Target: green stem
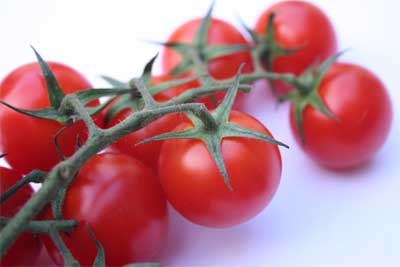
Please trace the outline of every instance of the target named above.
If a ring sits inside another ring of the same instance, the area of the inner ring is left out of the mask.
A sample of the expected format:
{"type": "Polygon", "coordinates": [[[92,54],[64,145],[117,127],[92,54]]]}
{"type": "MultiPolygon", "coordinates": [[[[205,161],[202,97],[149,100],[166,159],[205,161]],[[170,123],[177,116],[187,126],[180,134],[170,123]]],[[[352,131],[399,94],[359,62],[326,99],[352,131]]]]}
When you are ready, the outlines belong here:
{"type": "Polygon", "coordinates": [[[38,183],[43,182],[43,180],[46,175],[46,173],[42,171],[38,170],[33,170],[33,171],[21,179],[16,183],[8,190],[1,195],[0,198],[0,205],[15,193],[21,188],[27,184],[33,182],[38,183]]]}
{"type": "MultiPolygon", "coordinates": [[[[1,231],[0,240],[0,258],[4,255],[7,250],[19,236],[23,230],[29,223],[44,207],[48,203],[54,199],[58,190],[70,183],[75,176],[77,172],[89,159],[115,141],[126,135],[143,127],[160,117],[169,113],[182,112],[191,112],[195,114],[207,124],[211,125],[216,121],[211,121],[207,109],[201,104],[182,104],[175,106],[162,107],[152,110],[145,110],[131,114],[122,122],[111,128],[105,130],[97,129],[94,135],[72,156],[54,167],[48,175],[39,191],[32,196],[32,197],[9,222],[1,231]]],[[[71,97],[69,103],[73,108],[77,107],[79,109],[82,104],[76,103],[75,98],[71,97]]]]}
{"type": "Polygon", "coordinates": [[[53,227],[53,228],[50,229],[49,234],[55,244],[62,255],[64,260],[64,266],[80,266],[79,262],[74,258],[62,239],[57,229],[53,227]]]}
{"type": "Polygon", "coordinates": [[[67,109],[72,109],[75,113],[79,115],[79,118],[83,120],[85,123],[88,129],[89,133],[89,138],[95,135],[99,130],[99,129],[92,118],[87,111],[84,106],[80,101],[78,97],[74,94],[73,94],[65,96],[62,108],[67,109]]]}
{"type": "MultiPolygon", "coordinates": [[[[68,232],[74,229],[77,225],[77,221],[75,220],[45,220],[41,221],[31,221],[24,227],[23,231],[25,231],[35,233],[50,233],[51,228],[55,228],[59,231],[66,232],[68,232]]],[[[12,218],[1,217],[0,218],[0,227],[3,227],[8,224],[11,219],[12,218]]]]}

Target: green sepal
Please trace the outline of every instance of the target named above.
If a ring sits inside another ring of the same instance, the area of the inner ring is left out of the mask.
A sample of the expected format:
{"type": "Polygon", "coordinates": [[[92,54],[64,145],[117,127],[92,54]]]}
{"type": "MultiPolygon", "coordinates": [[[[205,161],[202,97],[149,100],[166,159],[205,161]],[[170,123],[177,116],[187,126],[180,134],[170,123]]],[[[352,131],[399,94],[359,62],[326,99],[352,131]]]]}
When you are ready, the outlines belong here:
{"type": "Polygon", "coordinates": [[[250,46],[246,45],[211,45],[204,48],[204,56],[206,61],[212,60],[212,59],[232,54],[238,52],[248,50],[250,50],[250,46]]]}
{"type": "Polygon", "coordinates": [[[214,135],[210,135],[206,137],[208,138],[203,138],[203,141],[207,147],[209,152],[213,158],[216,164],[219,171],[223,177],[224,181],[226,185],[230,191],[233,191],[233,188],[230,182],[228,175],[223,158],[221,148],[222,136],[214,135]]]}
{"type": "Polygon", "coordinates": [[[95,259],[93,263],[93,267],[105,267],[105,253],[104,248],[101,243],[96,237],[93,231],[89,225],[88,223],[87,225],[87,229],[93,241],[94,241],[98,251],[96,255],[95,259]]]}
{"type": "Polygon", "coordinates": [[[86,107],[86,109],[88,113],[90,116],[94,116],[98,114],[102,111],[116,99],[114,98],[110,98],[112,99],[109,99],[105,102],[100,104],[100,105],[93,107],[86,107]]]}
{"type": "Polygon", "coordinates": [[[94,88],[93,89],[83,90],[85,91],[80,91],[76,93],[75,94],[83,105],[85,105],[92,101],[101,97],[110,96],[114,96],[126,94],[131,93],[132,89],[128,88],[97,88],[99,89],[94,88]]]}
{"type": "Polygon", "coordinates": [[[118,80],[109,76],[103,75],[100,76],[100,77],[112,86],[116,88],[129,88],[129,84],[125,82],[118,80]]]}
{"type": "Polygon", "coordinates": [[[196,128],[190,128],[185,130],[173,132],[169,132],[145,139],[134,145],[136,146],[144,144],[149,142],[156,141],[162,141],[172,139],[201,139],[199,132],[196,128]]]}
{"type": "Polygon", "coordinates": [[[190,58],[186,57],[183,57],[181,61],[170,71],[170,75],[174,76],[178,76],[187,72],[190,71],[192,66],[193,66],[193,62],[190,58]]]}
{"type": "Polygon", "coordinates": [[[63,114],[51,107],[52,108],[48,108],[33,110],[29,110],[15,107],[1,100],[0,99],[0,103],[15,111],[20,113],[26,115],[33,117],[42,119],[46,119],[56,121],[62,124],[64,124],[70,120],[69,117],[63,114]]]}
{"type": "MultiPolygon", "coordinates": [[[[185,113],[192,123],[193,127],[188,129],[176,132],[169,132],[143,140],[138,144],[143,144],[152,141],[158,141],[172,139],[197,139],[203,141],[207,148],[224,180],[225,183],[229,190],[234,190],[230,182],[221,151],[221,142],[224,137],[240,137],[251,138],[266,141],[277,145],[288,146],[277,140],[262,133],[245,128],[228,122],[230,112],[239,87],[240,75],[243,65],[239,69],[234,81],[221,104],[216,109],[214,112],[210,113],[211,118],[204,117],[202,121],[200,118],[199,114],[194,114],[190,112],[185,112],[185,113]]],[[[205,87],[210,86],[205,83],[205,87]]]]}
{"type": "Polygon", "coordinates": [[[293,111],[297,129],[299,133],[299,134],[302,144],[304,144],[304,138],[303,119],[303,111],[305,108],[307,104],[307,102],[305,101],[301,101],[297,102],[294,102],[294,106],[293,111]]]}
{"type": "Polygon", "coordinates": [[[233,83],[231,87],[228,89],[224,98],[220,105],[214,110],[213,114],[216,118],[216,120],[224,123],[228,122],[230,112],[237,94],[240,82],[240,74],[244,66],[242,63],[238,70],[233,83]]]}
{"type": "Polygon", "coordinates": [[[227,123],[223,128],[223,137],[242,137],[260,140],[263,141],[273,144],[285,147],[285,148],[289,148],[289,146],[284,143],[266,135],[264,133],[249,129],[233,123],[227,123]]]}
{"type": "Polygon", "coordinates": [[[241,25],[250,36],[252,40],[255,44],[257,44],[261,43],[263,38],[257,33],[253,30],[245,23],[241,17],[239,17],[239,21],[241,25]]]}
{"type": "Polygon", "coordinates": [[[211,21],[211,18],[214,6],[214,1],[213,1],[210,6],[205,16],[202,20],[200,26],[197,31],[194,37],[193,42],[194,46],[198,48],[200,50],[204,49],[207,45],[208,37],[208,32],[211,21]]]}
{"type": "Polygon", "coordinates": [[[198,79],[198,77],[191,77],[187,78],[183,78],[169,81],[160,83],[154,86],[149,89],[150,90],[152,95],[156,95],[159,93],[171,88],[183,85],[190,82],[194,81],[198,79]]]}
{"type": "Polygon", "coordinates": [[[341,51],[327,59],[320,65],[313,64],[303,72],[297,80],[300,86],[295,86],[296,90],[289,93],[285,96],[280,98],[280,101],[284,101],[288,100],[293,102],[294,106],[293,110],[293,114],[295,119],[297,129],[302,143],[304,144],[303,112],[307,105],[310,105],[314,108],[333,120],[340,121],[326,106],[323,102],[320,95],[319,96],[318,88],[324,76],[331,66],[345,51],[341,51]]]}
{"type": "Polygon", "coordinates": [[[48,93],[49,100],[51,105],[54,109],[58,109],[60,106],[62,101],[65,96],[64,92],[61,89],[53,73],[48,65],[43,59],[33,46],[31,46],[37,58],[39,64],[46,83],[46,86],[48,93]]]}
{"type": "Polygon", "coordinates": [[[319,85],[326,73],[331,66],[342,54],[346,52],[346,50],[343,50],[332,56],[323,62],[317,70],[317,71],[315,75],[313,86],[314,88],[318,88],[319,85]]]}
{"type": "Polygon", "coordinates": [[[142,78],[146,86],[150,87],[151,85],[151,81],[152,71],[153,65],[155,61],[158,56],[158,53],[146,64],[142,74],[142,78]]]}

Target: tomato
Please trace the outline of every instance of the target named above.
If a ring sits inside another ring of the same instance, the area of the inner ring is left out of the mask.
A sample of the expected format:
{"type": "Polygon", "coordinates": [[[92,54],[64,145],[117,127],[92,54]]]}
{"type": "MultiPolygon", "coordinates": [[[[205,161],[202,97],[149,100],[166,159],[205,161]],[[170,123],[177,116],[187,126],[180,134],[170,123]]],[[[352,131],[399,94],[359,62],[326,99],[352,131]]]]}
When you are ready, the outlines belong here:
{"type": "MultiPolygon", "coordinates": [[[[169,114],[160,118],[141,129],[130,134],[118,140],[109,147],[137,158],[148,165],[155,171],[157,170],[158,158],[162,143],[162,141],[155,141],[136,146],[134,145],[145,139],[167,132],[172,131],[181,121],[185,119],[182,114],[169,114]]],[[[156,95],[155,99],[160,102],[166,101],[180,94],[191,87],[190,83],[171,88],[156,95]]],[[[123,110],[114,117],[112,119],[105,127],[111,127],[123,120],[133,112],[128,108],[123,110]]],[[[151,80],[154,85],[172,80],[174,78],[164,75],[166,76],[156,76],[151,80]]]]}
{"type": "MultiPolygon", "coordinates": [[[[342,63],[334,63],[321,82],[318,91],[327,108],[337,117],[337,121],[330,118],[308,105],[303,112],[304,143],[303,147],[306,153],[314,160],[324,166],[334,168],[344,168],[353,166],[366,161],[374,156],[385,141],[391,127],[392,113],[391,101],[384,85],[374,74],[364,68],[357,65],[342,63]]],[[[301,143],[295,121],[292,104],[291,118],[291,128],[298,142],[301,143]]]]}
{"type": "MultiPolygon", "coordinates": [[[[281,158],[279,150],[276,145],[253,139],[236,137],[223,138],[221,146],[222,154],[233,191],[228,188],[213,159],[202,141],[194,139],[173,139],[165,141],[161,150],[159,162],[159,173],[161,183],[167,198],[177,211],[192,222],[211,227],[227,227],[242,223],[259,213],[271,200],[279,184],[281,172],[281,158]]],[[[270,136],[272,135],[262,124],[253,117],[237,111],[231,111],[229,122],[237,124],[258,131],[270,136]]],[[[185,122],[178,126],[176,130],[182,130],[192,127],[190,123],[185,122]]]]}
{"type": "MultiPolygon", "coordinates": [[[[257,21],[254,30],[260,34],[265,34],[268,19],[271,13],[275,13],[274,25],[275,35],[275,41],[285,49],[302,48],[302,49],[290,55],[284,56],[279,56],[274,59],[272,66],[272,71],[280,73],[292,73],[298,76],[312,64],[323,61],[337,52],[337,46],[336,35],[332,24],[327,16],[317,7],[313,4],[301,1],[282,1],[272,6],[263,12],[257,21]]],[[[289,91],[291,87],[279,81],[274,84],[278,90],[278,93],[283,94],[289,91]]]]}
{"type": "MultiPolygon", "coordinates": [[[[250,54],[248,51],[241,51],[230,55],[220,57],[213,59],[208,62],[208,68],[210,75],[216,79],[225,79],[233,77],[237,72],[241,64],[244,62],[245,66],[242,73],[247,73],[252,71],[252,62],[250,54]]],[[[245,38],[234,26],[220,19],[212,18],[210,24],[208,34],[208,45],[249,45],[248,41],[245,38]]],[[[182,42],[191,43],[202,21],[200,18],[188,21],[177,28],[170,36],[167,42],[182,42]]],[[[181,55],[170,48],[164,48],[162,52],[161,61],[163,73],[169,73],[181,60],[181,55]]],[[[215,104],[213,103],[207,98],[203,102],[209,107],[215,108],[215,104]]],[[[224,97],[224,93],[218,93],[216,97],[218,103],[224,97]]]]}
{"type": "MultiPolygon", "coordinates": [[[[63,126],[57,122],[43,119],[35,118],[18,113],[10,109],[0,105],[0,147],[3,152],[9,154],[6,158],[9,165],[25,174],[36,168],[46,171],[50,170],[60,159],[53,141],[55,135],[63,126]]],[[[30,109],[30,110],[50,107],[45,82],[38,63],[30,63],[22,66],[11,72],[0,84],[0,99],[7,103],[19,108],[30,109]]],[[[48,63],[64,93],[71,93],[93,87],[83,76],[73,69],[60,63],[48,62],[48,63]]],[[[78,122],[65,130],[58,138],[58,143],[64,155],[69,156],[75,151],[77,137],[78,133],[83,140],[87,137],[86,128],[82,122],[78,122]]],[[[98,100],[93,103],[98,105],[98,100]]]]}
{"type": "MultiPolygon", "coordinates": [[[[20,236],[0,260],[0,266],[33,266],[39,255],[41,250],[41,242],[37,239],[33,233],[22,233],[20,236]]],[[[33,194],[32,188],[28,185],[26,185],[4,202],[0,207],[0,216],[10,217],[14,216],[18,211],[33,194]]],[[[14,170],[3,167],[0,167],[0,194],[4,194],[8,189],[22,178],[22,175],[18,172],[14,170]]]]}
{"type": "MultiPolygon", "coordinates": [[[[96,247],[88,232],[86,224],[89,224],[96,237],[104,245],[106,266],[120,266],[135,262],[150,261],[160,249],[165,238],[168,218],[166,201],[161,188],[154,174],[144,164],[129,156],[119,153],[106,153],[95,156],[84,165],[68,190],[63,207],[62,213],[65,219],[78,219],[78,227],[70,232],[70,237],[63,234],[63,239],[75,258],[84,266],[91,266],[97,253],[96,247]]],[[[44,238],[45,245],[50,255],[57,264],[62,265],[63,259],[54,244],[49,238],[44,238]]],[[[48,206],[44,213],[43,217],[48,219],[52,217],[51,210],[48,206]]]]}

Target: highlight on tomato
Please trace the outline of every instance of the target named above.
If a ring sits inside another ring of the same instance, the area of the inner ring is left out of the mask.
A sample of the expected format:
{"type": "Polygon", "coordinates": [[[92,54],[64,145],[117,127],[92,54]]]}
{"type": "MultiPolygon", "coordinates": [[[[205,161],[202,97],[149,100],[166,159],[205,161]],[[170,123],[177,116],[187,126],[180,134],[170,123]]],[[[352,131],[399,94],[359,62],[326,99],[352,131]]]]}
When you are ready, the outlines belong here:
{"type": "MultiPolygon", "coordinates": [[[[161,248],[166,236],[168,217],[166,201],[160,185],[157,178],[149,168],[139,161],[127,155],[119,153],[104,153],[91,158],[81,169],[71,185],[68,189],[62,209],[62,214],[65,219],[75,219],[79,222],[77,228],[70,232],[68,236],[63,233],[62,238],[74,257],[84,266],[92,266],[97,253],[96,244],[88,232],[87,225],[91,228],[96,238],[104,248],[106,266],[120,266],[137,262],[148,262],[154,259],[161,248]]],[[[43,236],[43,240],[49,254],[58,265],[63,265],[63,259],[59,251],[52,241],[47,236],[43,236]]],[[[43,214],[44,220],[53,218],[51,209],[48,205],[43,214]]]]}

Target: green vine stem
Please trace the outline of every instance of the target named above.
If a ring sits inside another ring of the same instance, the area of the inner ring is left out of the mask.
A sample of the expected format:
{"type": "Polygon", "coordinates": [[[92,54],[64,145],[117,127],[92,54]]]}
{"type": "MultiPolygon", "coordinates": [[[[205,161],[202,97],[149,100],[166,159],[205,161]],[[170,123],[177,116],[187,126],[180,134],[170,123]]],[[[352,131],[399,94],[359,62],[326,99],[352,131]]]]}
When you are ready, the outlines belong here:
{"type": "MultiPolygon", "coordinates": [[[[74,155],[55,166],[47,176],[40,189],[5,226],[1,231],[0,244],[0,257],[2,257],[30,221],[44,208],[46,204],[53,200],[58,190],[70,183],[77,172],[89,159],[115,141],[126,135],[143,127],[160,117],[169,113],[182,112],[191,112],[206,123],[209,123],[209,113],[204,105],[195,103],[174,105],[157,107],[153,109],[146,109],[132,114],[125,120],[111,128],[104,130],[91,123],[92,119],[87,113],[82,104],[73,93],[65,97],[63,104],[78,114],[83,118],[88,127],[92,127],[91,132],[91,137],[74,155]]],[[[198,94],[202,94],[201,90],[191,90],[193,99],[198,94]]]]}
{"type": "MultiPolygon", "coordinates": [[[[153,100],[154,90],[158,93],[173,86],[176,81],[170,82],[154,88],[153,92],[148,92],[141,79],[133,79],[129,84],[117,83],[122,88],[130,87],[127,92],[120,90],[120,95],[123,93],[128,94],[134,92],[133,84],[137,88],[145,102],[145,108],[133,113],[120,123],[111,128],[101,129],[97,127],[84,104],[76,93],[64,96],[58,92],[59,88],[57,83],[52,83],[58,93],[52,102],[57,109],[52,110],[49,116],[56,114],[58,110],[68,115],[72,122],[82,119],[88,129],[89,135],[87,142],[78,148],[75,153],[58,164],[48,173],[43,175],[39,182],[43,182],[41,187],[13,218],[1,218],[0,221],[2,229],[0,233],[0,258],[4,255],[8,249],[23,231],[28,231],[44,233],[48,233],[62,253],[64,257],[65,264],[76,265],[78,264],[72,256],[61,239],[59,231],[72,230],[76,225],[76,221],[59,220],[38,222],[32,219],[49,203],[54,200],[59,191],[66,188],[72,181],[81,167],[91,158],[99,152],[117,140],[130,133],[139,130],[160,117],[172,113],[181,112],[195,116],[202,121],[206,128],[213,129],[217,128],[215,119],[203,104],[185,102],[219,91],[224,91],[235,83],[242,90],[249,91],[251,87],[247,84],[260,79],[280,80],[300,88],[304,87],[294,75],[273,73],[263,70],[261,60],[261,50],[257,46],[249,48],[253,61],[254,71],[240,76],[222,80],[216,80],[208,74],[207,62],[213,58],[204,56],[204,52],[209,47],[204,44],[200,46],[193,46],[189,48],[189,59],[192,64],[190,69],[200,83],[200,87],[191,89],[168,101],[159,103],[153,100]]],[[[32,181],[27,177],[1,197],[1,203],[23,185],[32,181]]],[[[203,26],[197,39],[204,43],[206,38],[199,35],[208,33],[203,26]]],[[[240,47],[227,47],[225,53],[239,51],[240,47]]],[[[48,76],[53,79],[51,72],[47,72],[48,76]]]]}
{"type": "MultiPolygon", "coordinates": [[[[68,232],[74,229],[77,225],[77,221],[75,220],[45,220],[37,221],[33,220],[27,223],[23,230],[24,231],[34,233],[45,233],[49,234],[51,229],[54,228],[62,232],[68,232]]],[[[0,227],[3,227],[8,224],[8,222],[12,219],[5,217],[0,216],[0,227]]]]}

